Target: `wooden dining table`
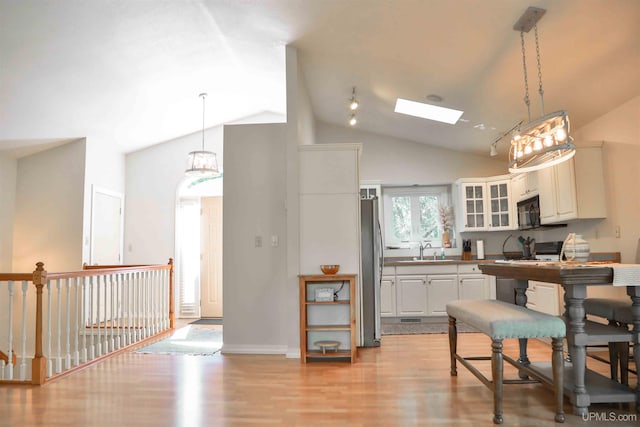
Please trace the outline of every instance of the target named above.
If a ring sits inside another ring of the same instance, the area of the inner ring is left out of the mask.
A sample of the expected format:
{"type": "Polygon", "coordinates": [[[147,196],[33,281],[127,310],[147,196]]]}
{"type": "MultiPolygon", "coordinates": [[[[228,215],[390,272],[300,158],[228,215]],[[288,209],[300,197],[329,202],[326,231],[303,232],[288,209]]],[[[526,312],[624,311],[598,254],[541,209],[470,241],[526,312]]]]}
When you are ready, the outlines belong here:
{"type": "MultiPolygon", "coordinates": [[[[612,286],[614,269],[606,264],[532,261],[497,261],[499,262],[479,264],[480,269],[484,274],[500,277],[516,279],[516,305],[526,306],[527,300],[526,291],[529,280],[555,283],[561,285],[565,292],[565,311],[564,316],[567,327],[567,338],[570,361],[565,366],[565,395],[569,397],[573,406],[574,415],[587,415],[589,406],[594,403],[635,403],[637,409],[640,413],[640,380],[634,389],[586,368],[586,345],[596,342],[607,342],[609,336],[620,331],[613,326],[594,324],[585,320],[584,302],[588,286],[612,286]]],[[[640,366],[640,299],[640,286],[627,286],[626,291],[632,302],[633,325],[630,336],[635,346],[634,357],[636,366],[640,366]]],[[[539,371],[542,375],[551,376],[549,363],[530,363],[526,352],[527,340],[520,340],[520,354],[519,361],[539,371]]]]}

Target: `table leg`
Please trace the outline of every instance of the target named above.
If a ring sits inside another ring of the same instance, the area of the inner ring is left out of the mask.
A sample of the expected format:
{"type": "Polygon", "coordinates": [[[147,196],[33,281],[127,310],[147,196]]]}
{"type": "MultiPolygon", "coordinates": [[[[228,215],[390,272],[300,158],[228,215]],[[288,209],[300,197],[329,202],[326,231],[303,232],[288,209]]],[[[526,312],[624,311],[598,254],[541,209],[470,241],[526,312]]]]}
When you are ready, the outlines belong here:
{"type": "MultiPolygon", "coordinates": [[[[634,359],[636,367],[640,366],[640,285],[635,287],[627,287],[627,292],[632,301],[632,308],[631,306],[633,321],[632,340],[634,344],[634,359]]],[[[636,410],[640,413],[640,381],[638,381],[636,387],[636,410]]]]}
{"type": "MultiPolygon", "coordinates": [[[[524,307],[526,307],[527,301],[526,290],[528,286],[528,280],[517,280],[516,287],[515,286],[516,295],[515,300],[517,305],[524,307]]],[[[527,354],[527,349],[528,339],[519,339],[519,350],[520,352],[518,360],[519,363],[525,365],[530,365],[530,361],[527,354]]],[[[525,379],[529,377],[524,373],[525,372],[520,371],[518,375],[520,379],[525,379]]]]}
{"type": "Polygon", "coordinates": [[[572,398],[574,414],[581,416],[587,414],[590,403],[590,397],[587,393],[585,385],[586,357],[586,350],[587,336],[585,332],[585,320],[584,299],[586,296],[586,286],[567,286],[567,311],[569,321],[567,335],[572,361],[574,382],[573,399],[572,398]]]}

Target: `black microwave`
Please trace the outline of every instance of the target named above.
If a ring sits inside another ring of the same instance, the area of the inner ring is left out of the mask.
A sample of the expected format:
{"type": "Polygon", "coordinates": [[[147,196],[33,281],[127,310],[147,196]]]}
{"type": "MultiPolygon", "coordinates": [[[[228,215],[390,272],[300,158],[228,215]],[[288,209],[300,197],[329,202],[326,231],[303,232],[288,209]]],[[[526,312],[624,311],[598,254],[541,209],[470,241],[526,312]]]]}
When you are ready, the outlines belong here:
{"type": "Polygon", "coordinates": [[[540,212],[539,197],[537,194],[536,196],[523,200],[517,203],[517,209],[518,225],[520,230],[525,230],[540,227],[540,212]]]}

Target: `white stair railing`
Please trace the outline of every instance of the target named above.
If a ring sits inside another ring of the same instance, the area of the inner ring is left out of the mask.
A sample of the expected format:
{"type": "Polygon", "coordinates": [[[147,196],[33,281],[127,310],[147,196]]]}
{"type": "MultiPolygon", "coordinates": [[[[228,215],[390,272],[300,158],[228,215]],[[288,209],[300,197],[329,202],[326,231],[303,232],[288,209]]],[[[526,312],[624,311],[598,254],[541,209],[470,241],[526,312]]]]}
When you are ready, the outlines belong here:
{"type": "Polygon", "coordinates": [[[167,265],[86,267],[82,271],[63,273],[47,273],[40,262],[35,272],[27,274],[0,273],[0,383],[25,382],[41,384],[49,378],[79,367],[95,359],[116,351],[173,328],[174,316],[172,303],[173,281],[173,264],[171,260],[167,265]],[[29,321],[35,318],[35,326],[29,321]]]}

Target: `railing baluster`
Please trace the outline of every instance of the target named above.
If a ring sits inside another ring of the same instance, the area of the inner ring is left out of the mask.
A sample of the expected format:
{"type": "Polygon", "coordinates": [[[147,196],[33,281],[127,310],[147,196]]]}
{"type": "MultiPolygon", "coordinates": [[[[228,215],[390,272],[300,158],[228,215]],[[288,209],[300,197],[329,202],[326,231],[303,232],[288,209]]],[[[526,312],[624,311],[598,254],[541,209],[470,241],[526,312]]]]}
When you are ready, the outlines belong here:
{"type": "Polygon", "coordinates": [[[68,277],[66,281],[66,335],[65,360],[64,367],[65,371],[71,368],[71,346],[70,342],[71,328],[70,322],[71,318],[71,293],[70,295],[71,281],[68,277]]]}
{"type": "Polygon", "coordinates": [[[94,298],[96,282],[97,276],[91,276],[89,283],[89,314],[89,322],[87,326],[86,332],[89,333],[90,344],[89,349],[89,360],[93,360],[95,357],[95,348],[94,325],[94,298]]]}
{"type": "Polygon", "coordinates": [[[57,313],[56,330],[56,360],[55,373],[58,373],[62,372],[62,359],[61,344],[62,338],[61,333],[62,329],[61,316],[62,297],[61,286],[61,279],[57,279],[56,284],[56,309],[57,313]]]}
{"type": "Polygon", "coordinates": [[[87,362],[88,358],[87,349],[87,305],[90,300],[90,290],[88,290],[90,278],[86,276],[82,278],[82,293],[80,301],[81,305],[80,312],[81,310],[81,320],[78,328],[82,330],[81,338],[82,342],[81,347],[82,349],[80,353],[81,361],[83,363],[87,362]]]}
{"type": "Polygon", "coordinates": [[[115,284],[113,280],[113,276],[114,275],[110,274],[107,276],[109,284],[110,304],[108,305],[110,314],[109,315],[109,333],[110,339],[108,352],[113,352],[115,349],[114,324],[115,322],[114,308],[116,301],[114,295],[114,288],[115,284]]]}
{"type": "Polygon", "coordinates": [[[81,317],[82,309],[80,305],[81,303],[81,277],[76,277],[74,282],[75,296],[75,311],[76,315],[75,320],[74,334],[73,355],[73,366],[78,366],[80,363],[79,338],[80,328],[81,324],[81,317]]]}
{"type": "Polygon", "coordinates": [[[12,353],[13,351],[13,281],[8,281],[9,308],[8,311],[9,316],[8,321],[8,354],[7,352],[8,360],[8,371],[7,375],[9,380],[13,380],[14,369],[12,353]]]}
{"type": "Polygon", "coordinates": [[[98,357],[102,355],[102,341],[101,318],[101,312],[102,314],[101,305],[102,302],[101,297],[101,285],[103,276],[100,275],[96,277],[97,288],[96,289],[97,300],[96,301],[96,322],[97,332],[96,349],[96,353],[98,357]]]}
{"type": "Polygon", "coordinates": [[[27,303],[28,281],[22,281],[22,320],[21,343],[20,365],[19,374],[19,379],[25,381],[27,374],[27,356],[26,352],[27,338],[27,303]]]}
{"type": "Polygon", "coordinates": [[[52,358],[52,339],[51,341],[52,333],[51,329],[52,317],[52,312],[51,281],[47,280],[46,284],[47,292],[47,310],[46,314],[47,328],[46,338],[47,340],[47,350],[45,356],[47,359],[47,377],[51,377],[53,373],[52,358]]]}

